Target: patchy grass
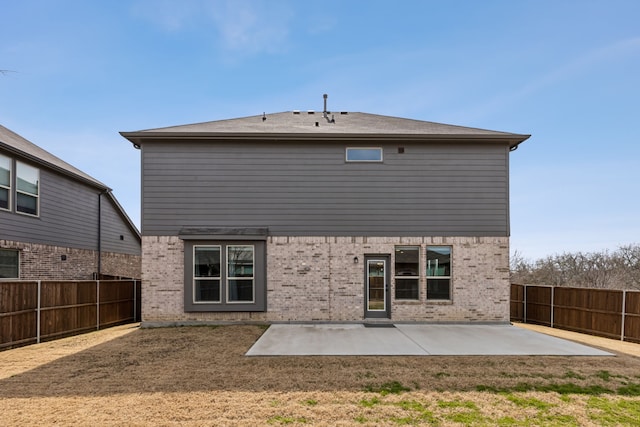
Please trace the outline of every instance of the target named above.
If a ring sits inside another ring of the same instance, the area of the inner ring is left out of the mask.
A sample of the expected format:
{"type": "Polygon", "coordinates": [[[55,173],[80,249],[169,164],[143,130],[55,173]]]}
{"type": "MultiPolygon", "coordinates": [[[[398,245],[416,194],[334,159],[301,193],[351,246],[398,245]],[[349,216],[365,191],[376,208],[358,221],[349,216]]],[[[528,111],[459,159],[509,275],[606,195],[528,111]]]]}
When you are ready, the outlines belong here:
{"type": "Polygon", "coordinates": [[[376,397],[375,397],[371,399],[363,399],[360,401],[360,405],[364,407],[369,408],[373,407],[376,405],[380,404],[380,399],[376,397]]]}
{"type": "MultiPolygon", "coordinates": [[[[219,327],[183,327],[139,330],[54,357],[55,346],[72,346],[68,340],[1,352],[0,360],[0,380],[0,410],[3,425],[67,424],[86,425],[270,425],[274,426],[335,425],[391,426],[408,425],[475,425],[524,426],[635,425],[640,416],[640,358],[622,354],[612,357],[503,357],[489,356],[425,357],[244,357],[245,352],[265,330],[262,326],[236,326],[219,327]]],[[[87,341],[92,334],[76,337],[87,341]]]]}
{"type": "Polygon", "coordinates": [[[588,400],[588,416],[592,421],[605,426],[637,426],[640,421],[640,404],[637,400],[619,399],[613,400],[595,397],[588,400]]]}
{"type": "Polygon", "coordinates": [[[365,386],[365,391],[370,392],[374,392],[379,393],[384,396],[388,394],[398,394],[406,392],[412,390],[408,387],[403,386],[400,382],[396,381],[392,381],[383,384],[379,386],[369,385],[365,386]]]}
{"type": "Polygon", "coordinates": [[[563,378],[570,379],[586,380],[586,377],[582,375],[580,375],[572,371],[567,371],[569,372],[566,372],[563,378]]]}
{"type": "Polygon", "coordinates": [[[539,411],[545,411],[556,405],[546,402],[534,397],[518,396],[509,394],[507,397],[508,400],[512,402],[517,406],[524,408],[533,408],[539,411]]]}
{"type": "Polygon", "coordinates": [[[294,424],[305,424],[309,421],[302,417],[284,416],[277,415],[268,419],[267,422],[270,424],[279,424],[283,425],[294,424]]]}
{"type": "Polygon", "coordinates": [[[621,387],[619,387],[617,391],[619,395],[628,396],[640,396],[640,384],[636,383],[632,383],[621,387]]]}
{"type": "Polygon", "coordinates": [[[318,405],[319,402],[317,400],[313,399],[308,399],[303,403],[309,406],[314,406],[318,405]]]}
{"type": "Polygon", "coordinates": [[[583,394],[590,395],[613,394],[613,390],[598,385],[582,386],[571,383],[532,384],[528,383],[519,383],[510,387],[498,387],[487,385],[478,385],[475,390],[480,391],[498,393],[527,392],[533,391],[546,392],[553,392],[561,394],[583,394]]]}

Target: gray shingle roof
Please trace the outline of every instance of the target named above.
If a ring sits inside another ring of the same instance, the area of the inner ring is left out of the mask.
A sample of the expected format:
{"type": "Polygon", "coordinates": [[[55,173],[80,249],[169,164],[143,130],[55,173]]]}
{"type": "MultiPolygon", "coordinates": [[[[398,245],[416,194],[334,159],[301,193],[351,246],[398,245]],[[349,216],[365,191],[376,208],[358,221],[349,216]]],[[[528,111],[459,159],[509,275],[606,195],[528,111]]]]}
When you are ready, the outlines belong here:
{"type": "Polygon", "coordinates": [[[135,144],[139,144],[146,138],[161,138],[181,136],[194,137],[209,137],[266,138],[270,137],[311,139],[337,137],[356,138],[407,138],[430,139],[466,139],[501,140],[509,141],[510,146],[516,146],[530,136],[445,124],[357,112],[327,112],[291,111],[277,113],[169,127],[131,132],[120,132],[123,136],[135,144]]]}
{"type": "Polygon", "coordinates": [[[10,152],[35,163],[54,170],[65,175],[93,186],[102,191],[105,191],[110,200],[114,203],[120,214],[134,233],[139,237],[140,233],[135,225],[126,213],[113,194],[108,186],[57,157],[12,131],[1,125],[0,126],[0,147],[10,152]]]}
{"type": "Polygon", "coordinates": [[[36,145],[21,136],[1,125],[0,126],[0,147],[15,153],[36,163],[43,165],[90,184],[98,188],[105,190],[110,189],[106,185],[36,145]]]}

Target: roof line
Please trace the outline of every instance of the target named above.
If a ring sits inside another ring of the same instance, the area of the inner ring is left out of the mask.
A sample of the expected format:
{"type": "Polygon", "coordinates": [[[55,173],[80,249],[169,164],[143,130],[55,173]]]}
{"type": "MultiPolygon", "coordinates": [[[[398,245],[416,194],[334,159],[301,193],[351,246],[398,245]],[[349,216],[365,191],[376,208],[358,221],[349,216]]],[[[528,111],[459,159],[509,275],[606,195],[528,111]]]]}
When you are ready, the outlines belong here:
{"type": "Polygon", "coordinates": [[[114,204],[122,217],[123,217],[132,231],[133,231],[141,241],[141,234],[122,206],[120,204],[111,190],[107,190],[105,193],[114,204]]]}
{"type": "Polygon", "coordinates": [[[120,132],[121,136],[127,139],[137,148],[146,140],[173,140],[178,137],[190,140],[248,140],[307,141],[324,140],[359,141],[363,140],[372,141],[434,141],[445,140],[451,142],[465,142],[471,140],[492,142],[509,141],[511,147],[516,146],[528,139],[532,135],[524,134],[462,135],[440,134],[421,135],[399,134],[385,134],[381,135],[341,133],[322,134],[294,133],[260,133],[256,132],[242,133],[202,132],[174,132],[170,133],[162,132],[120,132]]]}
{"type": "Polygon", "coordinates": [[[29,160],[35,163],[46,167],[64,175],[71,177],[77,180],[90,185],[98,189],[111,191],[111,188],[99,181],[94,179],[89,179],[52,163],[42,159],[32,154],[27,153],[12,146],[0,141],[0,146],[7,151],[29,160]]]}

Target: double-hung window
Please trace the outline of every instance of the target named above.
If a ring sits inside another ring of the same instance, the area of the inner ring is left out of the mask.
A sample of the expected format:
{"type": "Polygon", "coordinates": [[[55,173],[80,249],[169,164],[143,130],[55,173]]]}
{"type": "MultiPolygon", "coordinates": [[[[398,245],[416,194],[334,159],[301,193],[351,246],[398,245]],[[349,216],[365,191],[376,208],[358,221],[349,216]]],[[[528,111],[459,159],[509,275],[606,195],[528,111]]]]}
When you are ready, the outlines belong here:
{"type": "Polygon", "coordinates": [[[12,159],[3,155],[0,155],[0,209],[9,210],[11,209],[11,198],[12,176],[12,159]]]}
{"type": "Polygon", "coordinates": [[[193,246],[193,303],[221,303],[221,246],[193,246]]]}
{"type": "Polygon", "coordinates": [[[227,303],[254,303],[254,254],[255,250],[253,245],[227,245],[227,268],[226,275],[227,303]]]}
{"type": "Polygon", "coordinates": [[[187,239],[185,243],[185,311],[263,311],[266,305],[265,262],[265,241],[194,241],[187,239]]]}
{"type": "Polygon", "coordinates": [[[420,246],[395,246],[395,299],[400,300],[419,300],[420,269],[419,265],[420,253],[420,246]]]}
{"type": "Polygon", "coordinates": [[[21,213],[38,216],[39,212],[39,170],[36,168],[20,162],[16,162],[16,211],[21,213]]]}
{"type": "Polygon", "coordinates": [[[253,303],[255,294],[254,265],[255,267],[254,256],[255,249],[253,245],[224,245],[225,251],[222,250],[223,245],[195,245],[193,249],[193,303],[221,303],[224,299],[225,303],[253,303]],[[222,259],[223,255],[227,261],[223,267],[222,259]]]}
{"type": "Polygon", "coordinates": [[[427,290],[427,300],[451,300],[451,246],[427,246],[426,268],[427,290]]]}

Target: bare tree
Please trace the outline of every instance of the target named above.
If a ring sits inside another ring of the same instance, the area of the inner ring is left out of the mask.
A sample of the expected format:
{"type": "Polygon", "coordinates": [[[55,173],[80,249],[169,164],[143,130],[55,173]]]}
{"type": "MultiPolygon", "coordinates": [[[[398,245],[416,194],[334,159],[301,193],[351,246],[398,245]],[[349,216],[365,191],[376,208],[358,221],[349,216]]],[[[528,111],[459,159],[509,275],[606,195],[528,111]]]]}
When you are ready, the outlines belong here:
{"type": "Polygon", "coordinates": [[[581,287],[619,289],[640,289],[640,245],[634,244],[621,247],[611,254],[607,251],[601,252],[583,253],[581,252],[550,256],[538,260],[533,263],[526,260],[516,251],[510,262],[512,283],[581,287]]]}
{"type": "Polygon", "coordinates": [[[620,247],[617,253],[618,257],[616,260],[617,268],[623,275],[618,279],[624,282],[630,287],[636,289],[640,289],[640,245],[628,245],[620,247]]]}

